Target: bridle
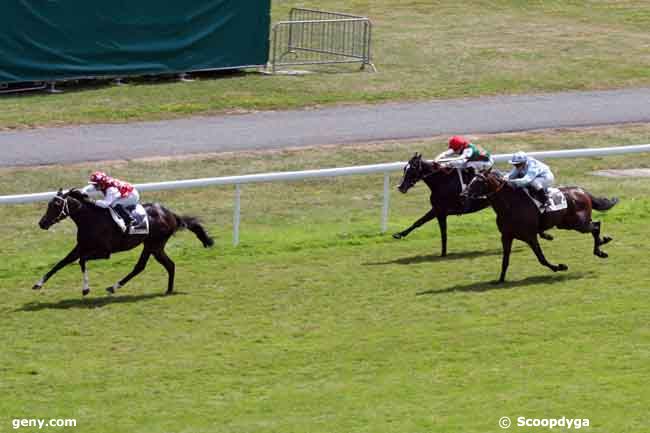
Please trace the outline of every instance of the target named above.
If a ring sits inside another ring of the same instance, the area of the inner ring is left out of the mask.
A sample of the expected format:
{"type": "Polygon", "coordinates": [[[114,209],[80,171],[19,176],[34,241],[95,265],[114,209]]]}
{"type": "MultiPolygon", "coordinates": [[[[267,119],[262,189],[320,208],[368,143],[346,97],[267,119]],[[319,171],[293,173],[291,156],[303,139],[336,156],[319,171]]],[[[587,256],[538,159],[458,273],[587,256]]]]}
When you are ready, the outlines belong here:
{"type": "MultiPolygon", "coordinates": [[[[441,172],[447,174],[453,170],[452,168],[447,168],[434,162],[433,164],[432,162],[431,172],[428,173],[420,176],[416,181],[416,182],[427,178],[441,172]],[[439,168],[435,168],[435,165],[438,165],[439,168]]],[[[422,174],[422,167],[423,165],[421,160],[420,159],[418,169],[418,173],[422,174]]]]}
{"type": "Polygon", "coordinates": [[[414,168],[417,172],[413,179],[410,179],[407,188],[411,188],[418,182],[441,172],[447,174],[453,170],[453,168],[447,168],[435,162],[431,163],[431,170],[429,173],[423,174],[423,168],[424,164],[420,157],[417,162],[417,166],[409,161],[408,165],[414,168]]]}
{"type": "Polygon", "coordinates": [[[50,225],[53,225],[59,222],[70,215],[68,202],[67,199],[59,196],[55,196],[54,199],[60,200],[64,202],[58,215],[58,216],[53,219],[50,225]]]}

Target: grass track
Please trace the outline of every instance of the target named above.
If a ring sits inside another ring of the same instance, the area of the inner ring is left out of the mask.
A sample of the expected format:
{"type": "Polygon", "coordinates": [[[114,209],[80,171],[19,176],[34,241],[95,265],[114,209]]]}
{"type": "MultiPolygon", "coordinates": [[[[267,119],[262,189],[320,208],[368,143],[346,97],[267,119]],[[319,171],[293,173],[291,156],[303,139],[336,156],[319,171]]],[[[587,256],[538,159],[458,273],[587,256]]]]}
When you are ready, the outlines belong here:
{"type": "MultiPolygon", "coordinates": [[[[599,214],[604,232],[614,237],[607,262],[591,256],[591,236],[555,231],[556,240],[542,244],[550,261],[568,263],[569,272],[554,274],[537,264],[532,252],[516,242],[507,284],[501,288],[488,284],[499,275],[500,249],[492,212],[450,219],[450,257],[440,260],[438,228],[429,224],[401,242],[379,234],[381,176],[355,177],[326,181],[244,187],[242,247],[230,248],[232,190],[215,188],[147,195],[144,200],[159,200],[180,212],[200,215],[218,242],[216,249],[204,250],[190,232],[171,240],[168,251],[177,263],[177,296],[163,297],[166,276],[155,262],[114,297],[105,297],[102,290],[129,271],[138,252],[117,255],[110,261],[90,264],[91,296],[81,300],[79,268],[65,268],[39,293],[28,289],[71,244],[74,228],[68,221],[45,233],[35,227],[44,205],[0,207],[2,258],[0,265],[0,335],[3,341],[0,362],[0,400],[0,431],[9,431],[12,418],[77,418],[79,432],[127,431],[132,432],[497,432],[500,416],[590,418],[592,432],[642,432],[647,430],[649,319],[648,299],[650,264],[647,254],[650,181],[639,179],[614,181],[585,174],[599,168],[650,167],[648,155],[552,161],[560,182],[578,184],[599,195],[620,196],[623,201],[609,213],[599,214]]],[[[112,173],[138,181],[405,160],[416,149],[429,157],[442,146],[441,138],[422,143],[386,143],[367,147],[301,150],[175,160],[137,161],[110,166],[112,173]]],[[[650,126],[635,126],[480,137],[480,142],[500,153],[521,147],[542,149],[649,142],[650,126]]],[[[95,165],[0,170],[0,194],[47,190],[79,183],[95,165]]],[[[420,185],[406,195],[392,194],[390,231],[402,228],[425,211],[426,189],[420,185]]]]}

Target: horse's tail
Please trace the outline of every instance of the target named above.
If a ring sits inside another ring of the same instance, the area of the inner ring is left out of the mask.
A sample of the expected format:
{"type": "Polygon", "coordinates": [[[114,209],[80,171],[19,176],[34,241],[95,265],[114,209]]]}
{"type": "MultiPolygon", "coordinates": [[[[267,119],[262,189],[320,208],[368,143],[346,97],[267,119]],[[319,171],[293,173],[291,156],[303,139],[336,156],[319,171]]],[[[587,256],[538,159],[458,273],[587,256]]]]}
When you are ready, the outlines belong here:
{"type": "Polygon", "coordinates": [[[179,228],[186,228],[193,232],[202,243],[205,248],[211,247],[214,243],[214,241],[208,234],[197,218],[189,216],[183,216],[175,215],[179,228]]]}
{"type": "Polygon", "coordinates": [[[613,207],[617,204],[619,200],[616,196],[611,199],[595,197],[589,193],[588,194],[592,202],[592,208],[599,211],[607,211],[613,207]]]}

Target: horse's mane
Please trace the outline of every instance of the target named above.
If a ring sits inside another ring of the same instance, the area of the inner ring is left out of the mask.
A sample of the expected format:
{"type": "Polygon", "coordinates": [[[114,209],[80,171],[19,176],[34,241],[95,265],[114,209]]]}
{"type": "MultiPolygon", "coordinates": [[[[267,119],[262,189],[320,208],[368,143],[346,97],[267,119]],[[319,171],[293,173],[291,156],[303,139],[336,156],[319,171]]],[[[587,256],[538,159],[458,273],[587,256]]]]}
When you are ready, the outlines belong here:
{"type": "Polygon", "coordinates": [[[76,188],[71,188],[66,194],[67,197],[71,197],[83,203],[87,203],[89,201],[89,197],[87,194],[76,188]]]}
{"type": "Polygon", "coordinates": [[[430,161],[426,161],[423,158],[422,163],[430,166],[432,171],[431,175],[436,174],[442,174],[446,175],[451,173],[453,170],[445,167],[441,164],[435,161],[435,160],[430,161]]]}
{"type": "Polygon", "coordinates": [[[495,168],[493,168],[484,175],[486,179],[494,178],[500,181],[507,181],[506,177],[503,172],[495,168]]]}

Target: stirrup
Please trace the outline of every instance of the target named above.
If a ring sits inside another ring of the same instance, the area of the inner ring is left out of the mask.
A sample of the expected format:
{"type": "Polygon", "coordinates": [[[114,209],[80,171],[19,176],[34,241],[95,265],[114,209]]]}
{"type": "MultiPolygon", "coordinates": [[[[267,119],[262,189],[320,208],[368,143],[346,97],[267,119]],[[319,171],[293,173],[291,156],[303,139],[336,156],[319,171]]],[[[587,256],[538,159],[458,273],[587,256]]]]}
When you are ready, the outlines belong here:
{"type": "Polygon", "coordinates": [[[462,175],[462,169],[460,168],[456,168],[458,174],[461,187],[461,193],[465,191],[466,189],[466,185],[464,182],[462,175]]]}

